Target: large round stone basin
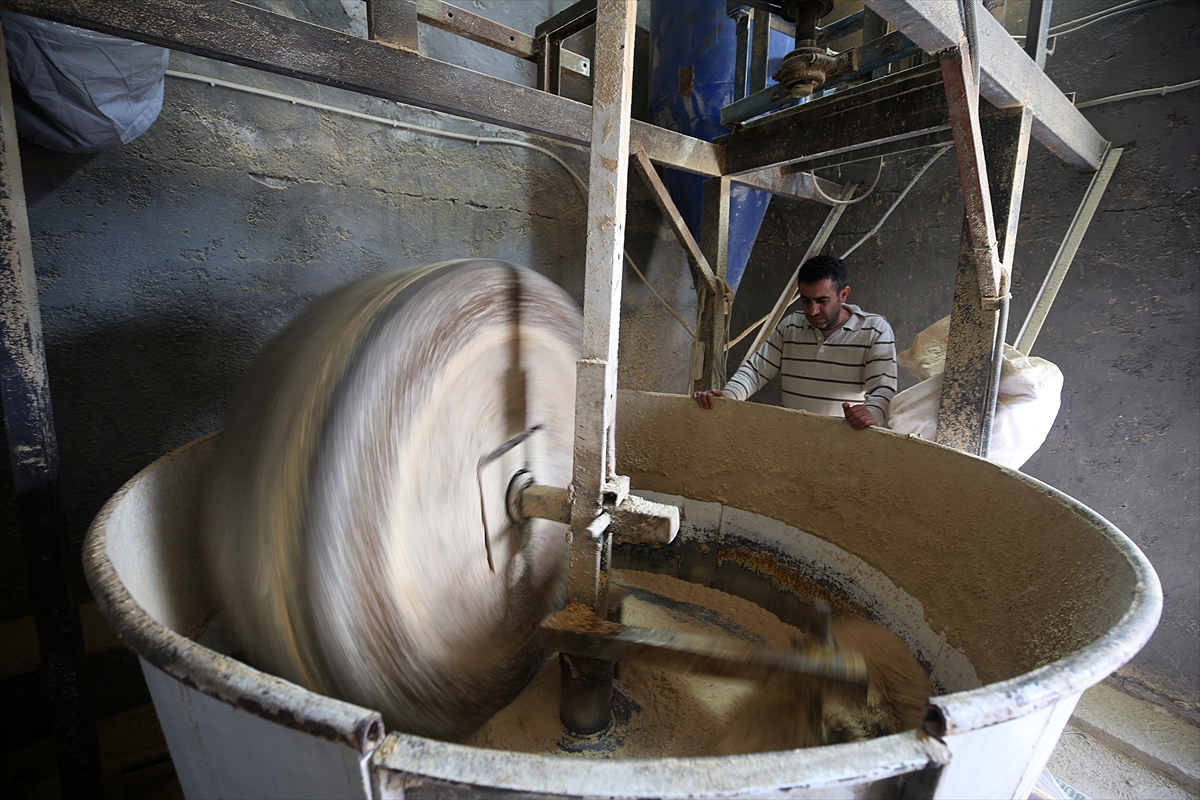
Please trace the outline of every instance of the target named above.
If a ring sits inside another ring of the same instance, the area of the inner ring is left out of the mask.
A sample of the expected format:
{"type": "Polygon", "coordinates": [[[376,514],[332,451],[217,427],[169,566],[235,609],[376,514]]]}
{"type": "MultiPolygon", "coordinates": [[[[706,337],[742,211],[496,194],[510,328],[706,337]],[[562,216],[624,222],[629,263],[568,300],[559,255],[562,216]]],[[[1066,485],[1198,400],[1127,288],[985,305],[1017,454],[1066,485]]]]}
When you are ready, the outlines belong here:
{"type": "Polygon", "coordinates": [[[637,494],[681,506],[681,531],[675,543],[659,547],[623,545],[614,553],[614,565],[671,575],[750,599],[787,621],[810,596],[825,596],[840,610],[868,617],[897,633],[929,672],[934,688],[923,729],[852,744],[738,756],[658,759],[587,759],[480,749],[385,731],[377,712],[316,694],[254,669],[220,650],[198,554],[200,491],[216,434],[194,441],[145,468],[110,499],[93,524],[85,549],[85,568],[99,605],[120,636],[139,654],[184,792],[190,797],[885,797],[1028,797],[1080,695],[1130,659],[1150,637],[1161,611],[1161,588],[1149,562],[1127,537],[1089,508],[1026,475],[946,448],[883,430],[854,431],[841,421],[762,405],[725,401],[709,412],[681,396],[620,393],[617,465],[637,494]]]}

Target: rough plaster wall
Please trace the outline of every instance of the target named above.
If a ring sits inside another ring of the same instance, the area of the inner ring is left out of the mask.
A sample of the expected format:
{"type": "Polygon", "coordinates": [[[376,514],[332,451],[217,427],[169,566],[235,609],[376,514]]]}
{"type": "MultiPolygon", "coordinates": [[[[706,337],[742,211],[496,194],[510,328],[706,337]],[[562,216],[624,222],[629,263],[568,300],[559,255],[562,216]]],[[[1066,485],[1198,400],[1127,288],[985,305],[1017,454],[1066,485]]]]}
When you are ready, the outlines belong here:
{"type": "MultiPolygon", "coordinates": [[[[1200,183],[1199,89],[1099,106],[1083,111],[1100,132],[1126,151],[1033,352],[1058,364],[1066,375],[1062,409],[1045,445],[1023,469],[1075,497],[1110,519],[1146,552],[1162,580],[1165,601],[1162,622],[1146,648],[1112,680],[1127,691],[1162,702],[1194,722],[1200,722],[1200,595],[1198,591],[1200,523],[1197,518],[1200,325],[1198,198],[1200,183]]],[[[931,168],[877,236],[850,256],[852,301],[889,317],[901,348],[909,346],[915,334],[950,310],[962,215],[961,195],[952,153],[931,168]]],[[[1046,69],[1063,91],[1076,91],[1081,100],[1196,80],[1200,37],[1200,6],[1177,1],[1101,23],[1060,39],[1046,69]]],[[[1015,337],[1088,183],[1036,142],[1032,144],[1018,238],[1009,337],[1015,337]]],[[[767,311],[826,213],[812,206],[775,199],[772,204],[734,307],[732,330],[738,332],[767,311]]],[[[874,196],[847,210],[828,249],[839,255],[871,228],[930,152],[888,160],[874,196]]],[[[1113,5],[1102,0],[1055,3],[1054,25],[1113,5]]],[[[870,184],[877,160],[845,169],[843,177],[870,184]]],[[[1010,2],[1009,30],[1024,32],[1024,3],[1010,2]]],[[[779,402],[777,380],[755,399],[779,402]]],[[[736,348],[731,371],[745,348],[736,348]]],[[[902,386],[916,382],[902,373],[902,386]]]]}
{"type": "MultiPolygon", "coordinates": [[[[122,483],[161,454],[219,426],[231,390],[262,345],[313,299],[339,284],[387,267],[464,257],[500,258],[533,267],[556,281],[582,302],[586,197],[560,166],[541,154],[514,147],[478,145],[412,133],[221,88],[168,78],[163,113],[148,133],[124,147],[92,157],[67,156],[22,143],[22,157],[62,465],[59,487],[77,587],[86,595],[78,567],[81,541],[95,512],[122,483]]],[[[621,343],[620,383],[631,388],[680,391],[686,382],[687,334],[626,268],[621,343]]],[[[372,114],[475,135],[521,137],[554,151],[587,180],[586,151],[480,124],[176,53],[170,66],[372,114]]],[[[687,261],[637,177],[630,180],[628,251],[658,289],[689,320],[696,314],[687,261]]],[[[0,486],[0,552],[0,622],[31,613],[10,487],[0,486]]],[[[474,61],[479,48],[430,29],[427,54],[532,85],[528,64],[502,55],[481,65],[474,61]]],[[[473,8],[528,32],[568,2],[475,2],[473,8]]],[[[285,6],[297,16],[331,25],[340,18],[316,0],[285,6]]]]}

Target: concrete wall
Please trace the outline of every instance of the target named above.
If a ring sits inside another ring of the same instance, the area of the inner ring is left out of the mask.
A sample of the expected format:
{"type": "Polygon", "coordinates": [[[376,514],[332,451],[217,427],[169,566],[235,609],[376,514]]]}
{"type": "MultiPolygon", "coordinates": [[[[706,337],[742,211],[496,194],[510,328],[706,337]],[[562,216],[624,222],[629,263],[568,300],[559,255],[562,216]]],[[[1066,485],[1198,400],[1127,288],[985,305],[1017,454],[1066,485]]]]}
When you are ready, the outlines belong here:
{"type": "MultiPolygon", "coordinates": [[[[1045,444],[1023,470],[1079,499],[1110,519],[1143,549],[1161,576],[1165,599],[1162,623],[1143,652],[1111,680],[1126,691],[1163,703],[1195,723],[1200,722],[1200,629],[1198,488],[1200,304],[1197,282],[1200,166],[1198,91],[1110,103],[1083,111],[1103,135],[1126,150],[1032,354],[1055,362],[1066,375],[1060,414],[1045,444]]],[[[953,152],[936,162],[877,235],[850,256],[852,301],[889,318],[901,349],[910,345],[915,334],[950,311],[963,208],[953,152]]],[[[1076,92],[1080,101],[1196,80],[1200,39],[1200,6],[1178,1],[1103,22],[1059,39],[1046,71],[1065,92],[1076,92]]],[[[1016,256],[1009,340],[1015,338],[1088,183],[1035,141],[1031,146],[1016,256]]],[[[735,304],[731,328],[736,334],[767,311],[826,213],[822,208],[774,199],[735,304]]],[[[827,251],[840,255],[868,231],[933,151],[887,160],[875,195],[847,210],[827,251]]],[[[1055,3],[1054,25],[1113,5],[1102,0],[1055,3]]],[[[843,169],[843,178],[870,184],[879,165],[875,160],[843,169]]],[[[1009,2],[1008,28],[1023,33],[1025,3],[1009,2]]],[[[778,386],[760,391],[759,400],[778,403],[778,386]]],[[[736,348],[730,369],[740,362],[741,348],[736,348]]],[[[902,374],[902,387],[916,382],[902,374]]]]}

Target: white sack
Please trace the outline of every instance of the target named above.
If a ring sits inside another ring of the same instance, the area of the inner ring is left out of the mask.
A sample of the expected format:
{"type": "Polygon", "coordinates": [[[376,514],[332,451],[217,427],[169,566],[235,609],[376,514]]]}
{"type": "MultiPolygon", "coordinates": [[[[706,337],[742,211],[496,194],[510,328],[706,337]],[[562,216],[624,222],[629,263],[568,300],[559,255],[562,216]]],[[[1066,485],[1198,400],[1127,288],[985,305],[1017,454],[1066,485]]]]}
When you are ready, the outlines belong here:
{"type": "Polygon", "coordinates": [[[27,140],[53,150],[70,153],[95,153],[125,144],[145,132],[156,119],[161,109],[169,51],[163,48],[109,36],[63,24],[5,11],[0,13],[13,91],[14,113],[18,133],[27,140]]]}
{"type": "MultiPolygon", "coordinates": [[[[1026,356],[1010,346],[1005,346],[995,418],[988,459],[1017,470],[1041,447],[1060,409],[1063,375],[1056,365],[1044,359],[1026,356]]],[[[948,316],[931,326],[917,336],[913,347],[897,355],[900,363],[917,377],[924,378],[920,383],[896,395],[890,406],[889,423],[893,430],[934,441],[940,404],[946,340],[949,324],[948,316]]]]}

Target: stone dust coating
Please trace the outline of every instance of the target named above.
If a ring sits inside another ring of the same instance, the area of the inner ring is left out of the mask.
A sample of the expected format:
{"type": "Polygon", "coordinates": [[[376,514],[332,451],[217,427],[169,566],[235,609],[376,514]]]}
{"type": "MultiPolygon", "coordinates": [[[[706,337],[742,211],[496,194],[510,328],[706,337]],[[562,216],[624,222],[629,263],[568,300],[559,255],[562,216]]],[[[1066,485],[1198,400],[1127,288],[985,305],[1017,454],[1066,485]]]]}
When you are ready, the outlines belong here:
{"type": "Polygon", "coordinates": [[[551,627],[597,634],[608,634],[615,633],[620,630],[620,626],[616,623],[600,619],[591,608],[581,603],[570,603],[562,610],[547,617],[543,624],[551,627]]]}
{"type": "MultiPolygon", "coordinates": [[[[560,670],[557,658],[551,658],[522,694],[462,743],[473,746],[522,752],[560,754],[596,758],[641,758],[692,757],[753,750],[725,741],[747,707],[763,703],[760,689],[753,681],[684,673],[630,664],[619,664],[613,690],[613,726],[602,738],[577,737],[565,731],[559,720],[560,670]]],[[[754,603],[717,590],[667,576],[628,570],[615,570],[610,580],[630,591],[624,602],[623,620],[625,624],[729,638],[786,650],[801,633],[754,603]]],[[[787,747],[777,730],[771,729],[751,741],[757,751],[787,747]]],[[[879,629],[903,649],[896,637],[869,623],[851,619],[844,625],[879,629]]],[[[924,681],[924,674],[906,650],[903,655],[924,681]]],[[[928,687],[919,699],[923,710],[928,687]]],[[[903,718],[913,720],[911,710],[903,718]]],[[[866,638],[860,635],[856,646],[866,638]]]]}

